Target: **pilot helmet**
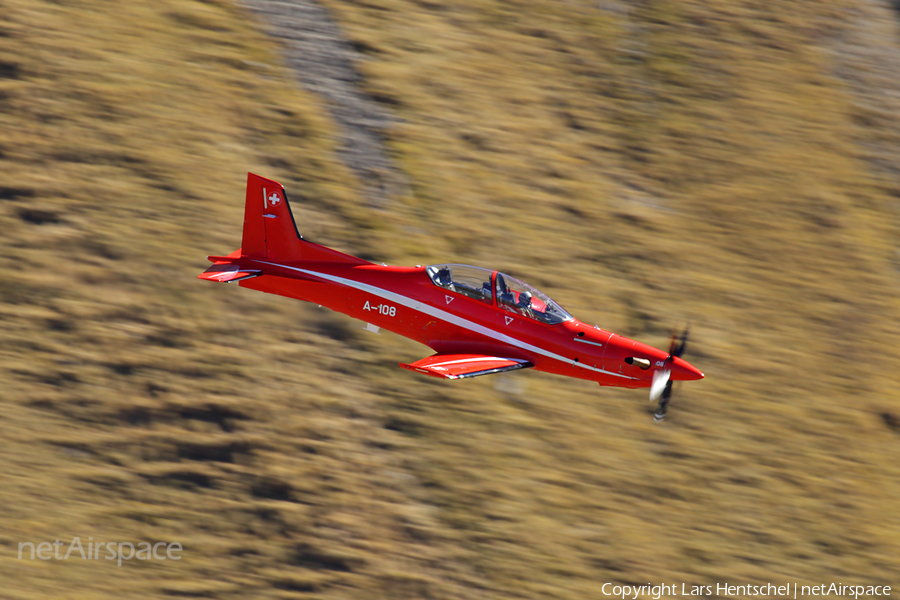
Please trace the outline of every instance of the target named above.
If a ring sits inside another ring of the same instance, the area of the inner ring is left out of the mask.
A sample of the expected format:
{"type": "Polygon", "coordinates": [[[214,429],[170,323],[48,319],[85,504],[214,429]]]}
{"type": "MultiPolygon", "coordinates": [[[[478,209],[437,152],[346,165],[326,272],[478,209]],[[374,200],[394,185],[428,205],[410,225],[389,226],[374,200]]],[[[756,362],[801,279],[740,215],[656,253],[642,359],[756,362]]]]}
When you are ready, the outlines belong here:
{"type": "Polygon", "coordinates": [[[452,281],[451,272],[448,267],[444,267],[438,270],[436,277],[438,283],[444,285],[449,285],[452,281]]]}
{"type": "Polygon", "coordinates": [[[519,294],[519,304],[525,307],[531,307],[532,293],[526,291],[519,294]]]}

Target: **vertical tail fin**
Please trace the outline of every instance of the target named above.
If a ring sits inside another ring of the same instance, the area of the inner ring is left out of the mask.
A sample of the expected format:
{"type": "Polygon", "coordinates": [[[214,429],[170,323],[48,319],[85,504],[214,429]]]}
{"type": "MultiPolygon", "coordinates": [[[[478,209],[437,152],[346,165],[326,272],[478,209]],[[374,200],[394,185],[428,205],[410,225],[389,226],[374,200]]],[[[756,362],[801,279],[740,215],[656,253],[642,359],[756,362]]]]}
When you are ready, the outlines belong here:
{"type": "Polygon", "coordinates": [[[246,194],[244,222],[241,255],[250,258],[277,261],[301,261],[306,260],[340,262],[349,262],[357,264],[371,264],[366,261],[305,240],[299,235],[284,188],[281,184],[273,180],[249,173],[246,194]]]}
{"type": "Polygon", "coordinates": [[[293,256],[299,257],[301,240],[299,236],[287,201],[284,189],[278,182],[249,173],[247,182],[242,247],[242,255],[252,258],[269,259],[289,259],[293,256]]]}

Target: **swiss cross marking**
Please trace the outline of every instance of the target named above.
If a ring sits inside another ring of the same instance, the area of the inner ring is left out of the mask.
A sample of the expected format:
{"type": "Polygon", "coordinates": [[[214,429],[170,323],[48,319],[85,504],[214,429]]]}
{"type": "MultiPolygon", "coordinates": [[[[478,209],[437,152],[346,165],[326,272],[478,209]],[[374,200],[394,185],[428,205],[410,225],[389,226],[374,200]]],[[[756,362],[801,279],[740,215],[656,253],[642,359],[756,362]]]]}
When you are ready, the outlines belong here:
{"type": "Polygon", "coordinates": [[[263,189],[264,208],[268,209],[270,206],[274,208],[278,206],[281,201],[281,197],[275,192],[268,196],[266,188],[263,189]]]}

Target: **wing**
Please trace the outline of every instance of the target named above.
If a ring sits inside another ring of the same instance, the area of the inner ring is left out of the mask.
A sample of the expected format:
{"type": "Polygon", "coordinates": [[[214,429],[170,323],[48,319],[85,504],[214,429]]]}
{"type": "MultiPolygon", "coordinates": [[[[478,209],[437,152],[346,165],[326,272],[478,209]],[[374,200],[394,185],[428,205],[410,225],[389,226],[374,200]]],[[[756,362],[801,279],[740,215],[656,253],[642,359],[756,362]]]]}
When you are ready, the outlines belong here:
{"type": "Polygon", "coordinates": [[[199,275],[198,278],[214,281],[229,283],[251,278],[261,275],[261,271],[258,270],[242,269],[236,264],[218,262],[208,268],[205,272],[199,275]]]}
{"type": "Polygon", "coordinates": [[[408,364],[399,363],[401,367],[439,378],[456,379],[466,378],[532,367],[535,366],[530,362],[522,359],[506,358],[493,356],[469,354],[437,354],[408,364]]]}

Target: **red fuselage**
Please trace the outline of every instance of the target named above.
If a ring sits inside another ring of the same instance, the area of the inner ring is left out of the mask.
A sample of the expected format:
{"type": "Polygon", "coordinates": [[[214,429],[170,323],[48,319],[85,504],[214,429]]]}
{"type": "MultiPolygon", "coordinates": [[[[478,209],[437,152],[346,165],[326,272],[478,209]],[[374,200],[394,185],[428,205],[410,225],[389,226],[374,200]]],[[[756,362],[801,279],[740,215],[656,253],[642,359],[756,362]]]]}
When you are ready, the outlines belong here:
{"type": "MultiPolygon", "coordinates": [[[[650,387],[654,372],[666,366],[675,380],[692,380],[704,377],[700,371],[680,358],[673,358],[666,364],[668,353],[573,319],[552,325],[504,310],[495,296],[490,304],[435,285],[424,267],[403,267],[323,261],[275,261],[240,257],[240,270],[261,272],[261,276],[239,281],[243,287],[315,303],[422,343],[440,354],[482,354],[528,360],[538,370],[597,382],[602,385],[636,388],[650,387]],[[629,357],[644,359],[651,363],[648,369],[624,361],[629,357]]],[[[490,284],[496,282],[496,270],[490,284]]]]}

